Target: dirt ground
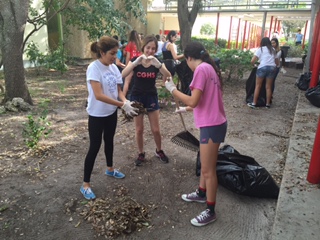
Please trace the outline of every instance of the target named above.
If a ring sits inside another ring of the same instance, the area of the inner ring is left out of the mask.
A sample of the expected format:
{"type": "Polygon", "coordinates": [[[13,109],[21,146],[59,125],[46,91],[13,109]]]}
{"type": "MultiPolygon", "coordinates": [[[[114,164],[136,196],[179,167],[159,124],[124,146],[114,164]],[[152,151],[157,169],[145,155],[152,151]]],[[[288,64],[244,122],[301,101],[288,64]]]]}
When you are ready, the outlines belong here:
{"type": "MultiPolygon", "coordinates": [[[[79,191],[83,177],[83,165],[88,146],[87,115],[85,108],[86,91],[85,76],[86,66],[71,67],[69,71],[61,76],[57,73],[46,72],[37,77],[30,69],[27,73],[27,82],[35,104],[33,112],[44,106],[49,109],[48,119],[51,123],[52,132],[48,137],[40,142],[40,150],[35,153],[28,150],[22,138],[23,123],[27,121],[27,113],[8,113],[0,115],[1,148],[0,153],[0,185],[1,189],[0,202],[0,239],[8,240],[15,239],[104,239],[80,213],[87,203],[79,191]]],[[[201,204],[187,204],[181,200],[180,195],[194,190],[198,184],[198,179],[195,175],[195,164],[196,154],[172,143],[170,139],[183,129],[179,116],[174,113],[174,105],[169,104],[161,109],[161,130],[163,138],[163,148],[171,161],[167,164],[161,163],[154,155],[155,146],[146,117],[145,121],[145,148],[147,161],[141,168],[133,165],[137,152],[134,139],[134,127],[132,122],[122,124],[120,110],[115,142],[114,165],[126,174],[126,178],[121,180],[108,177],[104,174],[106,167],[102,147],[96,161],[91,180],[93,189],[98,198],[109,198],[111,203],[124,196],[146,207],[149,213],[146,226],[128,235],[121,235],[119,239],[200,239],[212,239],[212,233],[223,237],[214,239],[268,239],[275,217],[276,199],[260,199],[237,195],[220,186],[218,191],[217,208],[218,222],[201,229],[190,226],[190,220],[204,208],[201,204]],[[251,215],[250,219],[244,219],[246,214],[251,215]]],[[[269,171],[280,185],[293,118],[299,90],[293,85],[301,70],[288,69],[287,75],[279,74],[277,81],[272,108],[268,109],[263,108],[255,110],[248,108],[245,103],[245,78],[239,81],[225,82],[224,87],[224,99],[228,120],[228,132],[225,144],[229,144],[241,153],[252,157],[269,171]]],[[[186,113],[184,117],[188,130],[198,137],[199,131],[194,127],[192,113],[186,113]]]]}

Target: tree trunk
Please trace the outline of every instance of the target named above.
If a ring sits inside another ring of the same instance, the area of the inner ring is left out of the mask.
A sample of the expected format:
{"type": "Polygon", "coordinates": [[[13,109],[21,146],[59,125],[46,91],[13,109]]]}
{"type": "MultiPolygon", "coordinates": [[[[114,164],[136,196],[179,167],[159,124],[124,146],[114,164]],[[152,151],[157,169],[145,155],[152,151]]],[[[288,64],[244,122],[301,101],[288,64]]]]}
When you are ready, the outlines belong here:
{"type": "Polygon", "coordinates": [[[178,18],[180,30],[181,42],[181,49],[184,49],[187,44],[191,41],[191,35],[193,26],[197,17],[198,12],[201,8],[201,0],[195,0],[193,1],[193,5],[191,10],[189,13],[188,4],[188,0],[178,0],[178,18]]]}
{"type": "Polygon", "coordinates": [[[29,7],[29,0],[0,0],[0,44],[1,48],[3,65],[6,91],[5,94],[4,102],[11,100],[16,97],[20,97],[32,105],[32,99],[28,90],[25,77],[25,71],[23,63],[23,54],[22,49],[24,33],[29,7]]]}

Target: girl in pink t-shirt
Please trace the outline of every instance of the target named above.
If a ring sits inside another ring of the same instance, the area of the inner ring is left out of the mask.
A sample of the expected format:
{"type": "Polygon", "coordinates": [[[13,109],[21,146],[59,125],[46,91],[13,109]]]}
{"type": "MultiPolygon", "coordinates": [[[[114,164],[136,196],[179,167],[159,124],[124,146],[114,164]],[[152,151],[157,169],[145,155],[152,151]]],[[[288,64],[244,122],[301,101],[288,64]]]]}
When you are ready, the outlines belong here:
{"type": "Polygon", "coordinates": [[[216,172],[216,165],[220,143],[224,141],[226,135],[227,123],[222,97],[221,80],[220,70],[216,66],[214,61],[209,55],[202,44],[198,42],[191,42],[185,48],[184,53],[187,63],[190,68],[194,73],[193,79],[190,85],[191,93],[191,97],[177,90],[175,84],[170,80],[165,82],[166,87],[174,97],[182,101],[188,107],[181,107],[175,112],[184,112],[193,110],[195,123],[196,127],[200,128],[200,149],[201,171],[199,188],[195,192],[181,195],[182,199],[188,202],[207,202],[207,208],[197,216],[190,221],[195,226],[203,226],[216,220],[215,208],[216,196],[218,184],[216,172]]]}

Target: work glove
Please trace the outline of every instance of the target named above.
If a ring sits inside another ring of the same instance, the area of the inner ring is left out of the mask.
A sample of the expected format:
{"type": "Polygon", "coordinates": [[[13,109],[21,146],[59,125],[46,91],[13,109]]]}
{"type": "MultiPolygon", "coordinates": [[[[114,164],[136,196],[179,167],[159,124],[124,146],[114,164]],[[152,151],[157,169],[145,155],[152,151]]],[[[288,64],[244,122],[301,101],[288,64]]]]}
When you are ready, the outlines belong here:
{"type": "Polygon", "coordinates": [[[125,111],[125,114],[132,117],[138,115],[138,113],[137,113],[139,109],[137,108],[135,108],[131,106],[132,104],[133,103],[128,100],[126,100],[121,108],[122,109],[125,111]]]}
{"type": "Polygon", "coordinates": [[[173,82],[171,77],[167,77],[167,79],[165,83],[165,86],[168,91],[172,94],[173,91],[177,89],[174,83],[175,82],[173,82]]]}
{"type": "Polygon", "coordinates": [[[177,109],[176,107],[175,113],[183,113],[187,112],[186,107],[178,107],[177,109]]]}
{"type": "Polygon", "coordinates": [[[151,65],[152,65],[159,69],[162,67],[162,64],[156,57],[152,56],[148,56],[147,59],[150,60],[151,65]]]}
{"type": "Polygon", "coordinates": [[[144,55],[139,55],[141,56],[137,57],[135,61],[131,63],[135,66],[133,67],[136,67],[140,64],[142,63],[142,59],[147,59],[147,57],[143,54],[144,55]]]}

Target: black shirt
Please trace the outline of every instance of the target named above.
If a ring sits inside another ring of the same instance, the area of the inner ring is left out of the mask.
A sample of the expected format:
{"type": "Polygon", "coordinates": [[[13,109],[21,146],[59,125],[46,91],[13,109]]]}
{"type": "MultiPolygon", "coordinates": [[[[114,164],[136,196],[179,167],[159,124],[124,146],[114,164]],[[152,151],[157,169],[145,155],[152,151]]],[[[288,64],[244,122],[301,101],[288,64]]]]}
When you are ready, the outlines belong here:
{"type": "MultiPolygon", "coordinates": [[[[159,69],[152,65],[146,68],[142,65],[141,64],[139,65],[133,69],[134,72],[132,80],[133,82],[132,93],[130,94],[135,95],[157,95],[157,91],[155,82],[156,82],[157,75],[159,71],[159,69]]],[[[133,62],[138,57],[134,57],[131,61],[133,62]]]]}

